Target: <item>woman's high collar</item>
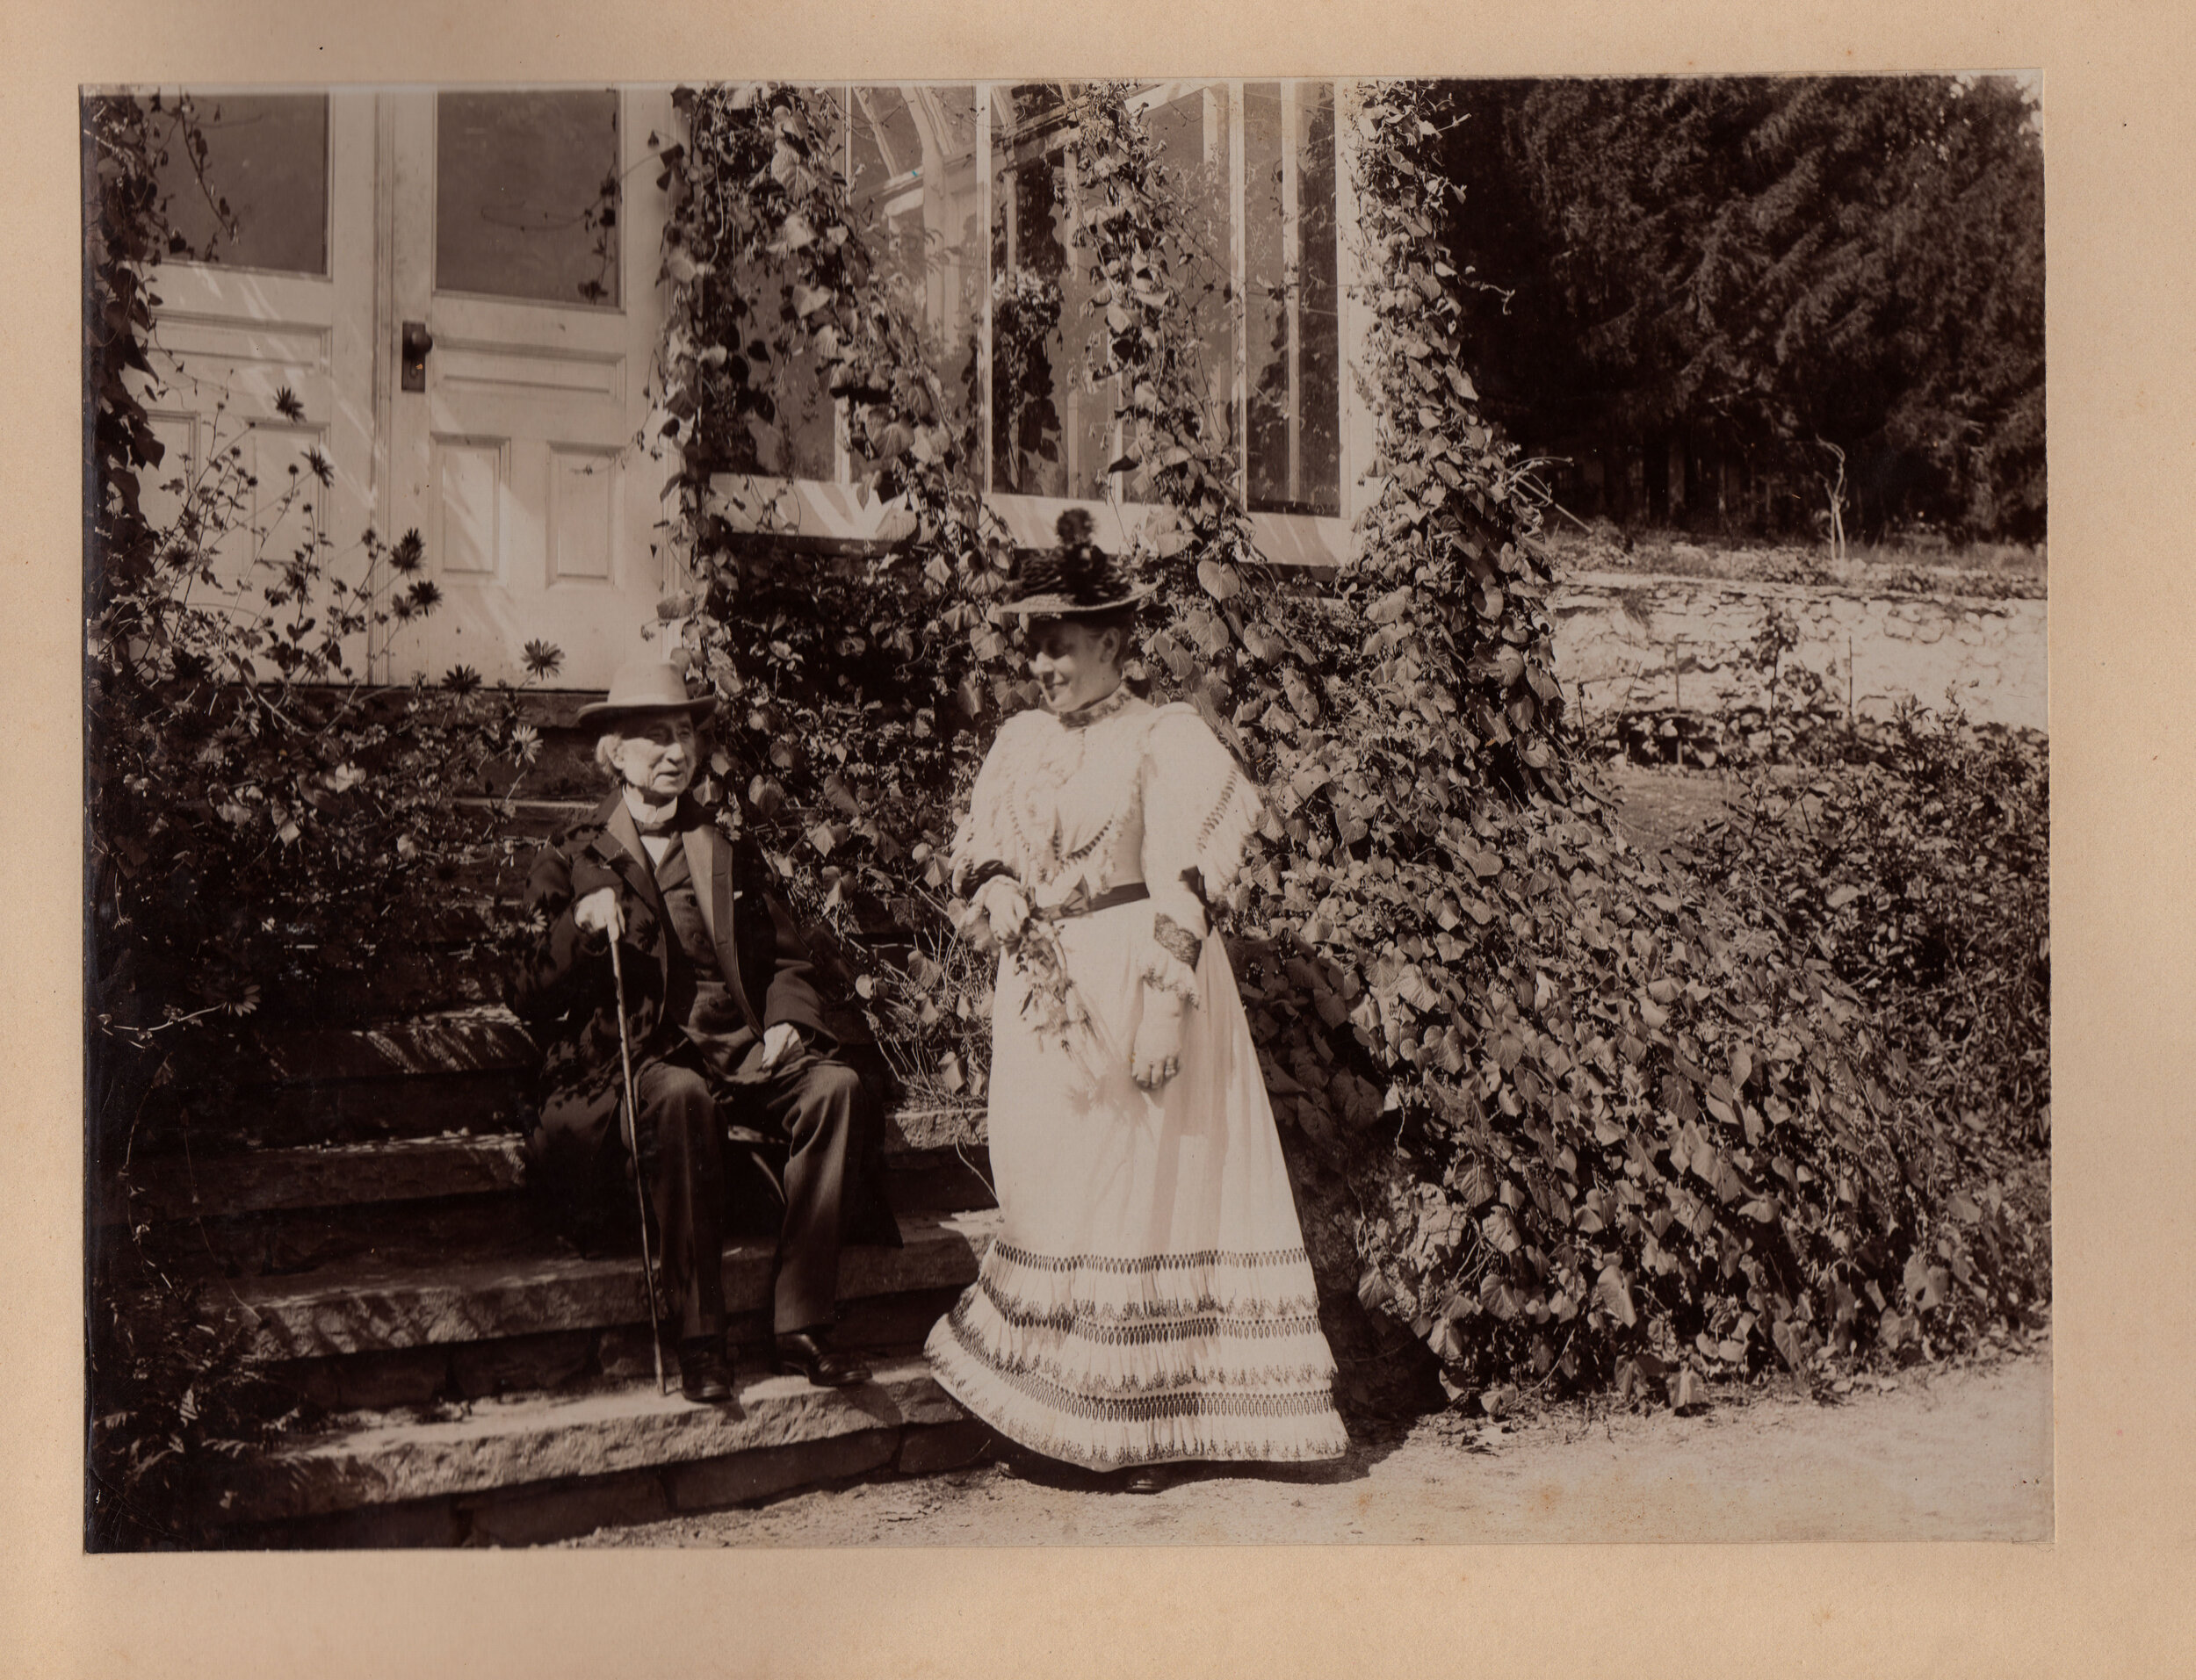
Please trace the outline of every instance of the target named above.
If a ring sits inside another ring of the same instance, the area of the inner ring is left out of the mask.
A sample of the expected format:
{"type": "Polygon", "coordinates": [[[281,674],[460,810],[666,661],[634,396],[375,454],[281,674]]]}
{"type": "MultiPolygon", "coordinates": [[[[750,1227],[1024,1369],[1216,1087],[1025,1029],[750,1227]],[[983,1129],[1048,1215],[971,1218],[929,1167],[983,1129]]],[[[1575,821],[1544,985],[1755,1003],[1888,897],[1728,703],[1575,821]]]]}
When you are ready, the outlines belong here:
{"type": "Polygon", "coordinates": [[[1118,714],[1129,705],[1134,697],[1127,684],[1122,681],[1103,697],[1075,710],[1054,714],[1063,726],[1072,729],[1082,729],[1118,714]]]}

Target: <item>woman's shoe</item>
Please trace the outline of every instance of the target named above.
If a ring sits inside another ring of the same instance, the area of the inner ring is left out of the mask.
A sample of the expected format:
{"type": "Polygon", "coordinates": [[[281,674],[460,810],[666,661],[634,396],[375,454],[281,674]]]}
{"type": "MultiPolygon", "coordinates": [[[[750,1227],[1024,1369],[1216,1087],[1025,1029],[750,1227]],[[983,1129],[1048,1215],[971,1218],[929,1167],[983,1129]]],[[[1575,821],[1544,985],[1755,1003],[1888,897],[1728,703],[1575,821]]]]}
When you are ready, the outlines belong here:
{"type": "Polygon", "coordinates": [[[1172,1485],[1173,1476],[1165,1467],[1154,1465],[1131,1469],[1124,1474],[1121,1484],[1122,1492],[1138,1495],[1155,1495],[1165,1491],[1172,1485]]]}

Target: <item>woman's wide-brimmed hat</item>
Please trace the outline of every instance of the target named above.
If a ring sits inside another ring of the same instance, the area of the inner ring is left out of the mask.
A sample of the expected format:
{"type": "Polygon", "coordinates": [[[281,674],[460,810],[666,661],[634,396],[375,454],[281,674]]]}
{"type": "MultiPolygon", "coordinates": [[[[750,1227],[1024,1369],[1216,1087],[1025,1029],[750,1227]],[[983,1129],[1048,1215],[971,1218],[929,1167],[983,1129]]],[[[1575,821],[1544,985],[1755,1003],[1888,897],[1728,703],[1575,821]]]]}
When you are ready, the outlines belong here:
{"type": "Polygon", "coordinates": [[[579,724],[603,722],[633,714],[681,711],[697,720],[715,710],[715,696],[689,697],[682,674],[668,663],[652,658],[644,658],[626,664],[617,672],[605,699],[582,707],[577,715],[579,724]]]}
{"type": "Polygon", "coordinates": [[[992,606],[989,615],[995,620],[1006,617],[1066,617],[1106,613],[1128,606],[1153,594],[1159,586],[1155,582],[1140,583],[1090,540],[1094,528],[1089,513],[1073,508],[1060,516],[1056,528],[1061,544],[1058,549],[1027,551],[1007,595],[992,606]]]}

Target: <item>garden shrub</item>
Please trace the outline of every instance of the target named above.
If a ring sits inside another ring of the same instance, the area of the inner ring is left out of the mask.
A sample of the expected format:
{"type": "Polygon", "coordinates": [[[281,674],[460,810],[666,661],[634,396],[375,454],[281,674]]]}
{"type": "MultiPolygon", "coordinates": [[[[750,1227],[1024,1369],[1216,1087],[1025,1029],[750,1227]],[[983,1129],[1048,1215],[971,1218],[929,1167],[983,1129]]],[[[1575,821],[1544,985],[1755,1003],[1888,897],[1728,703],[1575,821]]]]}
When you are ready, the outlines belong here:
{"type": "Polygon", "coordinates": [[[1865,1000],[1930,1101],[1919,1124],[1951,1123],[2018,1150],[2049,1136],[2048,765],[2044,739],[2030,732],[1972,725],[1957,713],[1932,714],[1909,703],[1886,722],[1813,717],[1771,762],[1754,766],[1737,813],[1701,837],[1700,866],[1748,916],[1817,951],[1865,1000]]]}

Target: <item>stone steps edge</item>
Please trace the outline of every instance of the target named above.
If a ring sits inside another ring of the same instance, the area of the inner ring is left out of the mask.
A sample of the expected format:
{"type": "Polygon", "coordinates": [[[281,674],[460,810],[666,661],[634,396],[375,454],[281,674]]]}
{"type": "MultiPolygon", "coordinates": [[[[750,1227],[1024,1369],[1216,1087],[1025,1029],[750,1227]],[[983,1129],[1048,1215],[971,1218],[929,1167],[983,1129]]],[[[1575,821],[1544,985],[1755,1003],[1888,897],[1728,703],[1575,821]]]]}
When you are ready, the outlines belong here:
{"type": "MultiPolygon", "coordinates": [[[[155,1222],[363,1207],[466,1196],[524,1193],[526,1169],[524,1136],[515,1130],[250,1149],[205,1157],[178,1155],[156,1157],[137,1169],[133,1186],[133,1211],[155,1222]]],[[[888,1114],[883,1150],[887,1170],[895,1176],[964,1169],[988,1181],[988,1148],[981,1143],[912,1143],[894,1116],[888,1114]]]]}
{"type": "Polygon", "coordinates": [[[740,1387],[738,1411],[657,1398],[651,1387],[606,1408],[600,1399],[515,1406],[468,1435],[445,1425],[385,1426],[240,1463],[219,1501],[229,1545],[418,1547],[542,1544],[596,1530],[765,1500],[821,1482],[878,1476],[935,1475],[977,1460],[990,1439],[937,1386],[918,1357],[882,1366],[873,1382],[851,1390],[813,1390],[797,1378],[770,1378],[740,1387]]]}
{"type": "MultiPolygon", "coordinates": [[[[213,1280],[199,1287],[199,1310],[204,1318],[245,1330],[245,1358],[293,1360],[647,1323],[647,1301],[639,1257],[516,1254],[454,1265],[444,1262],[380,1267],[340,1264],[301,1275],[213,1280]]],[[[998,1224],[996,1211],[901,1215],[901,1247],[850,1246],[842,1256],[839,1297],[842,1301],[967,1285],[998,1224]]],[[[771,1286],[771,1244],[752,1238],[726,1245],[722,1270],[726,1308],[732,1316],[760,1309],[771,1286]]]]}

